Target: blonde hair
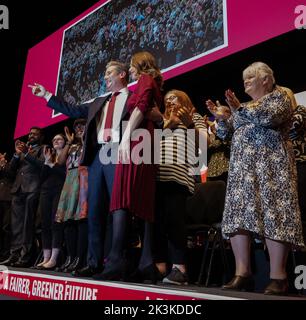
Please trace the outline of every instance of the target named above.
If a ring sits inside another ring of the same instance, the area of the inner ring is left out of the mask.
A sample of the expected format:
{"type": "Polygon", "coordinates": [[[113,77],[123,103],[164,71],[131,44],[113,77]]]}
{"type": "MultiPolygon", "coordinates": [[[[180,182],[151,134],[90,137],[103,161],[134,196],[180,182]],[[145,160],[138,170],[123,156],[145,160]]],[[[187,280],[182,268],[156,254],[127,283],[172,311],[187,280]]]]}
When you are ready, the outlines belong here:
{"type": "Polygon", "coordinates": [[[275,80],[273,70],[266,64],[262,62],[254,62],[246,68],[243,72],[243,79],[244,79],[249,75],[253,75],[261,77],[259,78],[263,78],[267,77],[268,81],[268,90],[271,91],[274,89],[275,85],[275,80]]]}
{"type": "MultiPolygon", "coordinates": [[[[180,104],[188,109],[188,111],[192,112],[195,108],[191,100],[187,94],[183,91],[173,89],[175,90],[173,90],[168,91],[165,95],[164,100],[166,100],[166,97],[172,94],[173,95],[177,97],[180,104]]],[[[170,113],[169,108],[168,109],[166,104],[165,103],[166,107],[165,112],[164,114],[166,118],[168,118],[170,117],[170,113]]]]}
{"type": "Polygon", "coordinates": [[[153,55],[150,53],[146,51],[142,51],[134,54],[131,59],[131,65],[136,68],[139,74],[145,73],[151,75],[155,80],[159,86],[161,88],[163,84],[163,78],[159,68],[158,67],[155,59],[153,55]]]}

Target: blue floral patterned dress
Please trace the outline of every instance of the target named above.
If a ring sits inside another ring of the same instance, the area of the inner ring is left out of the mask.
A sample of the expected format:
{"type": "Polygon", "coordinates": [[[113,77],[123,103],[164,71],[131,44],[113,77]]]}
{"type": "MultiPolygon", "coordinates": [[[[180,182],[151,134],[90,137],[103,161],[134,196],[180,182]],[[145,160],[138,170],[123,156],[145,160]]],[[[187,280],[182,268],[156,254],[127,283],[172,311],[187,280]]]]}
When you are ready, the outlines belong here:
{"type": "Polygon", "coordinates": [[[284,92],[277,89],[265,96],[256,103],[252,102],[244,103],[227,121],[219,121],[217,133],[220,138],[224,139],[232,135],[232,142],[227,191],[222,224],[222,230],[224,234],[229,235],[240,229],[251,231],[260,236],[279,241],[287,242],[299,246],[303,246],[301,219],[297,195],[297,182],[296,169],[292,145],[288,136],[292,115],[292,110],[289,98],[284,92]]]}

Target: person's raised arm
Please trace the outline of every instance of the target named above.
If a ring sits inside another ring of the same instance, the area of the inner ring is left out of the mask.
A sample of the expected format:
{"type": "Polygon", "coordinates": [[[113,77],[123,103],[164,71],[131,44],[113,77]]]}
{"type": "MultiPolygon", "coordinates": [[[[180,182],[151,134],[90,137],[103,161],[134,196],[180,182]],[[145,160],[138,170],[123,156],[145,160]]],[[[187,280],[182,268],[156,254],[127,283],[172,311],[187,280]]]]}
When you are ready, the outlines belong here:
{"type": "Polygon", "coordinates": [[[182,106],[178,109],[177,114],[177,116],[181,121],[187,128],[188,129],[195,129],[196,147],[200,146],[199,145],[199,139],[204,139],[207,143],[208,146],[210,142],[209,137],[207,133],[207,129],[203,119],[199,120],[198,120],[196,124],[193,118],[194,110],[190,112],[186,107],[182,106]]]}
{"type": "Polygon", "coordinates": [[[66,163],[69,153],[70,148],[73,143],[74,139],[74,133],[72,133],[70,134],[68,127],[65,127],[64,129],[67,140],[67,141],[62,151],[58,157],[57,162],[59,165],[63,165],[66,163]]]}
{"type": "Polygon", "coordinates": [[[206,105],[208,109],[214,116],[217,121],[218,126],[217,131],[217,136],[222,139],[229,139],[232,135],[234,130],[232,121],[232,117],[230,108],[226,106],[222,106],[219,101],[215,101],[217,102],[215,103],[210,99],[206,101],[206,105]]]}
{"type": "Polygon", "coordinates": [[[77,105],[70,104],[60,99],[45,89],[45,87],[37,83],[34,83],[34,85],[28,85],[28,87],[32,89],[32,94],[38,97],[43,98],[47,101],[47,106],[54,110],[64,114],[72,118],[87,118],[89,105],[88,103],[77,105]]]}

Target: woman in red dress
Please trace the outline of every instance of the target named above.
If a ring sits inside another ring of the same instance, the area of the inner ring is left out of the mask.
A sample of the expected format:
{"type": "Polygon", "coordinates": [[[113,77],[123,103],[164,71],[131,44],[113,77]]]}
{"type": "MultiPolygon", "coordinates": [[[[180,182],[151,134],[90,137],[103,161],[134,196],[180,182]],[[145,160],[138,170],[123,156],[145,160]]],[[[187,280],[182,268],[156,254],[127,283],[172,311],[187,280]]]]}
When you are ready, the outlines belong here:
{"type": "Polygon", "coordinates": [[[120,278],[120,274],[123,270],[123,254],[126,234],[128,214],[138,217],[145,221],[145,234],[143,243],[142,254],[139,265],[139,270],[144,270],[152,265],[151,244],[151,223],[154,219],[155,184],[156,168],[151,159],[154,157],[149,157],[150,163],[143,163],[147,161],[139,161],[143,155],[141,152],[135,158],[135,147],[143,141],[131,141],[131,137],[135,129],[145,129],[150,133],[151,155],[154,144],[153,139],[154,123],[150,120],[145,118],[144,114],[156,106],[160,107],[162,100],[161,89],[163,82],[162,76],[153,56],[147,52],[140,52],[133,55],[131,61],[129,70],[132,78],[137,81],[137,86],[135,90],[128,100],[128,122],[121,141],[118,152],[119,158],[119,163],[116,168],[112,196],[110,206],[110,211],[113,216],[113,228],[112,247],[106,263],[102,279],[107,280],[120,278]]]}

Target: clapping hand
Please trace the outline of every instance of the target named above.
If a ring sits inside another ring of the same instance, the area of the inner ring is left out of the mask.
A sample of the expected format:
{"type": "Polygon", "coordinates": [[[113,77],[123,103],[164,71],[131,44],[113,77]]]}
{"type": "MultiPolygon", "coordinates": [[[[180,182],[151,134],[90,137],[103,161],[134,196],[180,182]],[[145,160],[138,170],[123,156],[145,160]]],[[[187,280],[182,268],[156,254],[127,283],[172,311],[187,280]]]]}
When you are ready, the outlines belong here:
{"type": "Polygon", "coordinates": [[[170,114],[170,119],[169,117],[170,122],[170,126],[171,128],[175,128],[180,122],[181,124],[181,121],[177,114],[177,111],[176,110],[172,110],[170,114]]]}
{"type": "Polygon", "coordinates": [[[69,134],[71,133],[70,132],[67,126],[66,127],[65,125],[64,130],[67,140],[69,146],[69,144],[71,145],[73,143],[74,139],[74,133],[69,134]]]}
{"type": "Polygon", "coordinates": [[[7,153],[2,154],[1,152],[0,154],[0,161],[1,161],[5,160],[6,154],[7,153]]]}
{"type": "Polygon", "coordinates": [[[226,101],[232,111],[236,111],[240,106],[240,102],[237,97],[236,97],[234,92],[229,89],[225,91],[226,101]]]}
{"type": "Polygon", "coordinates": [[[5,160],[6,154],[7,153],[2,154],[1,152],[0,155],[0,168],[6,167],[5,166],[7,162],[6,158],[5,160]]]}
{"type": "Polygon", "coordinates": [[[173,129],[177,128],[177,126],[181,123],[181,119],[179,118],[177,114],[178,110],[177,108],[171,108],[169,119],[164,122],[164,129],[168,128],[173,129]]]}
{"type": "Polygon", "coordinates": [[[230,108],[226,106],[222,106],[218,100],[217,99],[216,103],[212,102],[212,100],[207,100],[206,103],[206,105],[209,111],[214,115],[216,119],[221,120],[225,120],[229,118],[231,114],[230,108]]]}
{"type": "Polygon", "coordinates": [[[204,124],[205,122],[206,127],[208,127],[208,120],[209,120],[207,115],[205,114],[202,119],[203,119],[204,124]]]}
{"type": "Polygon", "coordinates": [[[45,163],[51,163],[52,161],[51,162],[52,157],[52,153],[53,153],[51,148],[48,146],[44,146],[43,150],[43,154],[45,159],[45,163]]]}
{"type": "Polygon", "coordinates": [[[25,154],[29,151],[29,147],[23,142],[19,140],[16,140],[15,143],[15,150],[17,155],[19,155],[23,153],[24,154],[25,154]]]}
{"type": "Polygon", "coordinates": [[[191,110],[191,112],[185,107],[180,107],[176,114],[177,116],[186,127],[188,128],[193,122],[192,116],[193,112],[191,110]]]}
{"type": "Polygon", "coordinates": [[[43,86],[37,83],[34,83],[34,85],[28,85],[32,90],[33,95],[37,96],[38,97],[44,97],[47,91],[46,90],[43,86]]]}

